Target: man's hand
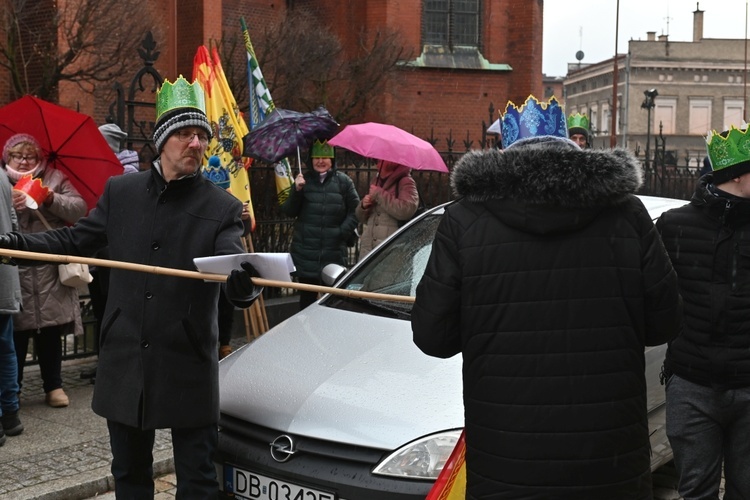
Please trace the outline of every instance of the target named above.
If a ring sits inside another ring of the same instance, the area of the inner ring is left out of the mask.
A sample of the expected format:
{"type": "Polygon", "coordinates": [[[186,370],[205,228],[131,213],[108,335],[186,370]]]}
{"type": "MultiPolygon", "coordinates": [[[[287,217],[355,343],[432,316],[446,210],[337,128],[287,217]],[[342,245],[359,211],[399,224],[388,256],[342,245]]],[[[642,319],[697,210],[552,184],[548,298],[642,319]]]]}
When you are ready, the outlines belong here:
{"type": "MultiPolygon", "coordinates": [[[[4,248],[18,250],[26,250],[28,248],[20,234],[15,232],[9,232],[11,233],[0,234],[0,248],[4,248]]],[[[4,256],[0,256],[0,264],[17,265],[17,263],[10,257],[4,256]]]]}
{"type": "Polygon", "coordinates": [[[8,232],[10,233],[0,234],[0,248],[4,248],[18,250],[27,250],[27,246],[20,233],[14,232],[8,232]]]}
{"type": "Polygon", "coordinates": [[[228,299],[240,307],[249,307],[255,301],[262,291],[263,287],[254,285],[251,278],[261,276],[250,263],[245,261],[241,263],[242,270],[234,269],[227,278],[226,289],[226,294],[228,299]]]}

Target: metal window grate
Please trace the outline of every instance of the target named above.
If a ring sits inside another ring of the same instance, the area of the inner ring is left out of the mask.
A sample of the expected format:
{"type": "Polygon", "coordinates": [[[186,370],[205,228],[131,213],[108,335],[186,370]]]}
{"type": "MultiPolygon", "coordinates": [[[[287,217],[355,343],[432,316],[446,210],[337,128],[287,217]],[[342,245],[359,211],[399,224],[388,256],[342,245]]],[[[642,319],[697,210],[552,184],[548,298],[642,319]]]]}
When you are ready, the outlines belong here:
{"type": "Polygon", "coordinates": [[[423,6],[423,44],[474,47],[479,47],[480,37],[480,0],[425,0],[423,6]]]}

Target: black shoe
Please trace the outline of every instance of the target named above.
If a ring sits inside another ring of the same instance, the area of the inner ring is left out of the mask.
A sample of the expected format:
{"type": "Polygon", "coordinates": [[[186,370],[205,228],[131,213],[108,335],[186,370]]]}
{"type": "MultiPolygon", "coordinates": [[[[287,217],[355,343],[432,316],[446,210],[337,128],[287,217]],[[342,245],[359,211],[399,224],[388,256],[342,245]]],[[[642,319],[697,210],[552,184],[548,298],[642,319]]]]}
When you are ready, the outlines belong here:
{"type": "Polygon", "coordinates": [[[96,375],[97,367],[94,367],[94,368],[80,372],[80,378],[83,379],[90,379],[95,377],[96,375]]]}
{"type": "Polygon", "coordinates": [[[16,436],[22,433],[24,429],[24,427],[20,420],[18,416],[18,411],[14,412],[5,414],[0,417],[0,422],[5,433],[9,436],[16,436]]]}
{"type": "Polygon", "coordinates": [[[7,438],[6,438],[5,434],[1,425],[0,426],[0,446],[3,446],[5,443],[7,438]]]}

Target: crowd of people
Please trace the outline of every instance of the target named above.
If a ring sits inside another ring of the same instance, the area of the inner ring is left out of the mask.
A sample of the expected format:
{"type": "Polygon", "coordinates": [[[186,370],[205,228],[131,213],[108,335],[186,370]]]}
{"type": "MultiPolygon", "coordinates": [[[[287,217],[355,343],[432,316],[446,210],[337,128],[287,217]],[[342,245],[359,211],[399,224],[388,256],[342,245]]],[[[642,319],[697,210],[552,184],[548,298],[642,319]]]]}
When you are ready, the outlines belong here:
{"type": "MultiPolygon", "coordinates": [[[[710,133],[707,143],[709,169],[702,177],[689,204],[665,213],[655,225],[636,193],[644,181],[641,163],[626,149],[592,150],[587,116],[566,115],[554,98],[543,104],[531,96],[522,107],[509,103],[500,120],[502,147],[466,153],[449,174],[456,202],[447,207],[437,230],[425,272],[417,288],[411,321],[415,345],[430,357],[463,356],[466,451],[466,498],[650,499],[652,494],[643,348],[668,343],[663,375],[667,405],[667,430],[679,476],[679,492],[685,498],[716,498],[723,469],[727,500],[750,498],[749,445],[742,432],[750,421],[750,331],[745,329],[750,297],[750,154],[748,128],[710,133]],[[526,114],[542,118],[554,127],[532,128],[526,114]]],[[[119,269],[94,268],[89,290],[97,321],[98,363],[92,409],[107,420],[117,498],[146,498],[153,494],[152,451],[156,428],[171,428],[179,497],[214,498],[219,488],[212,459],[218,440],[218,360],[227,354],[234,309],[249,307],[262,291],[252,280],[258,272],[246,262],[229,274],[226,284],[119,269]]],[[[50,166],[36,137],[14,134],[3,146],[0,173],[0,248],[98,257],[189,270],[198,256],[244,253],[240,239],[248,234],[248,208],[201,173],[201,164],[213,131],[204,111],[201,86],[180,78],[159,89],[153,140],[158,156],[149,169],[141,169],[135,152],[122,149],[125,133],[112,123],[99,128],[128,175],[113,176],[92,211],[64,173],[50,166]],[[49,190],[35,207],[14,185],[30,175],[49,190]]],[[[290,250],[298,282],[320,286],[322,267],[330,263],[346,266],[347,241],[358,234],[361,260],[416,213],[421,198],[409,166],[379,159],[375,178],[361,198],[351,178],[337,169],[334,148],[322,137],[312,139],[306,169],[298,174],[281,211],[295,220],[290,250]]],[[[0,444],[23,431],[18,404],[29,345],[38,359],[47,405],[62,409],[70,403],[61,381],[62,337],[80,327],[78,289],[61,284],[56,264],[4,259],[0,276],[0,444]]],[[[317,300],[317,292],[300,290],[300,311],[317,300]]]]}

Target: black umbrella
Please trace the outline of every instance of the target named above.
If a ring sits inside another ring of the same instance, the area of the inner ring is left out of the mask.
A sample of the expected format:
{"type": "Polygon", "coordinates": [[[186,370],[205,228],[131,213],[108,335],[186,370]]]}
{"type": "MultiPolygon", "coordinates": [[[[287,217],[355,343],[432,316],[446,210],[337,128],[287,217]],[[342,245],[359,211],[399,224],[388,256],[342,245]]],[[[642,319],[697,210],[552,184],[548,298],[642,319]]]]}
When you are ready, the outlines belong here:
{"type": "Polygon", "coordinates": [[[244,148],[244,155],[267,162],[274,163],[289,156],[296,150],[299,162],[299,149],[308,145],[310,141],[316,138],[330,138],[338,128],[338,124],[322,105],[314,111],[306,113],[283,109],[275,108],[262,122],[243,138],[244,148]]]}

